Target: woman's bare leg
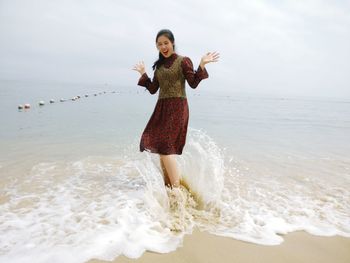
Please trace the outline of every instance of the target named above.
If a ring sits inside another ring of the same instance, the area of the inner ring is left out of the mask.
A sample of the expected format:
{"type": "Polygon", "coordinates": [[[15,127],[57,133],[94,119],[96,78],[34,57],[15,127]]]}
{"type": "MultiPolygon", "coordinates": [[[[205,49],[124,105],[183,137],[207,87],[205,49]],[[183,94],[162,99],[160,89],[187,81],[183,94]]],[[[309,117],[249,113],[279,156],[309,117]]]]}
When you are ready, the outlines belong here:
{"type": "Polygon", "coordinates": [[[160,155],[161,160],[162,160],[172,187],[179,187],[180,183],[180,178],[179,174],[175,157],[172,155],[160,155]]]}
{"type": "Polygon", "coordinates": [[[163,173],[163,176],[165,185],[170,187],[171,185],[171,183],[167,172],[162,159],[160,156],[160,162],[163,173]]]}

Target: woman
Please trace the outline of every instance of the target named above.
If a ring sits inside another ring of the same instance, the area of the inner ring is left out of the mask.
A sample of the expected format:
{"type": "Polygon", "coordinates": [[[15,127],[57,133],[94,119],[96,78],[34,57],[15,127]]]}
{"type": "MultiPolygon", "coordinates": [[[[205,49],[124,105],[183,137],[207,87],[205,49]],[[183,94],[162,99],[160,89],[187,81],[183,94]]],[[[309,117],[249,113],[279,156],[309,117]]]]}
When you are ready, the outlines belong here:
{"type": "Polygon", "coordinates": [[[141,75],[137,85],[146,87],[151,94],[155,94],[159,90],[159,97],[153,113],[141,137],[140,148],[141,152],[145,150],[160,155],[160,161],[164,176],[165,186],[178,187],[180,184],[180,178],[174,154],[181,155],[186,139],[189,113],[185,89],[185,79],[192,88],[196,88],[202,79],[208,78],[208,74],[205,68],[206,63],[219,61],[219,54],[215,52],[204,55],[196,72],[194,71],[192,62],[189,58],[178,55],[175,51],[175,41],[174,36],[170,30],[164,29],[159,31],[156,37],[156,45],[159,52],[159,59],[153,64],[154,75],[152,81],[148,76],[145,70],[144,62],[140,62],[134,66],[133,70],[138,71],[141,75]]]}

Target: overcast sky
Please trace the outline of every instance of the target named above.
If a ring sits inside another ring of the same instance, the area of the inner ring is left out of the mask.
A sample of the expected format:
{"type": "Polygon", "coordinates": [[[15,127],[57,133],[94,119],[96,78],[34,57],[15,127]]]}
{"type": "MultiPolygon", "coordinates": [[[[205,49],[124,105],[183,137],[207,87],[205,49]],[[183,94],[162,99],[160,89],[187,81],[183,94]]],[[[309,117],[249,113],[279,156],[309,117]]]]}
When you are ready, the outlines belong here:
{"type": "Polygon", "coordinates": [[[107,83],[130,87],[135,86],[140,74],[130,69],[140,60],[145,60],[149,76],[154,76],[151,67],[158,55],[155,45],[155,36],[160,29],[167,28],[174,32],[178,54],[190,57],[196,69],[202,55],[209,51],[218,51],[221,55],[220,62],[206,65],[210,78],[202,83],[205,88],[223,93],[232,92],[290,95],[311,95],[350,98],[350,1],[341,0],[329,1],[316,0],[266,1],[251,0],[247,1],[229,0],[216,1],[202,0],[183,0],[171,1],[159,0],[135,1],[131,0],[99,1],[53,0],[41,1],[19,0],[0,0],[0,79],[38,80],[89,83],[107,83]]]}

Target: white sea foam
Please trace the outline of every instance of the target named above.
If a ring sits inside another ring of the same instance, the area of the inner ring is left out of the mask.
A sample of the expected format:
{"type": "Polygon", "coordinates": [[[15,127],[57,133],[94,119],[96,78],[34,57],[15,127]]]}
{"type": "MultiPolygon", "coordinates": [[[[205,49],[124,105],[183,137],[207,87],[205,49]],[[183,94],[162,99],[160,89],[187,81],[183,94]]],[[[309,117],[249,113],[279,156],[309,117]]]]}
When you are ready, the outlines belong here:
{"type": "MultiPolygon", "coordinates": [[[[84,262],[92,258],[111,260],[122,254],[132,258],[140,257],[145,250],[167,253],[176,249],[182,242],[184,234],[190,234],[195,226],[203,230],[216,234],[265,245],[277,245],[283,241],[282,234],[298,230],[304,230],[316,235],[340,235],[350,237],[350,196],[347,186],[342,187],[313,178],[259,176],[255,176],[253,169],[218,147],[210,137],[201,131],[190,129],[184,154],[177,159],[185,183],[191,188],[189,193],[184,187],[170,191],[164,187],[158,156],[147,153],[135,153],[128,149],[121,156],[107,157],[92,157],[70,162],[39,163],[33,167],[30,173],[22,177],[21,181],[14,179],[5,185],[0,196],[8,201],[0,203],[0,262],[26,262],[34,260],[38,262],[84,262]]],[[[131,149],[138,148],[135,144],[131,149]]]]}

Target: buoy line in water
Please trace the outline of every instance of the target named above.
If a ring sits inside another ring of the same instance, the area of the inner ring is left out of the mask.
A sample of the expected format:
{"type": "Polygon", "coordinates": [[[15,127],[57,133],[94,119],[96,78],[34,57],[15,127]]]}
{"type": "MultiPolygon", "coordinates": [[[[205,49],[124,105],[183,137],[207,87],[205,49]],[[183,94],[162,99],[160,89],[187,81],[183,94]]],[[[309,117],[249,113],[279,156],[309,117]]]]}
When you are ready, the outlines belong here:
{"type": "MultiPolygon", "coordinates": [[[[73,97],[69,99],[65,98],[61,98],[60,100],[56,100],[59,102],[74,101],[75,101],[85,97],[85,98],[90,97],[95,97],[95,96],[107,94],[107,91],[103,91],[103,92],[94,93],[90,94],[85,94],[84,96],[78,95],[73,97]]],[[[23,104],[19,104],[17,107],[18,110],[21,111],[24,109],[29,109],[31,108],[31,104],[30,103],[27,103],[23,104]]],[[[46,104],[44,100],[40,100],[38,103],[38,106],[42,107],[46,104]]],[[[56,101],[55,99],[50,99],[49,102],[51,104],[56,103],[56,101]]],[[[111,93],[113,94],[118,92],[115,91],[112,91],[108,93],[111,93]]]]}

